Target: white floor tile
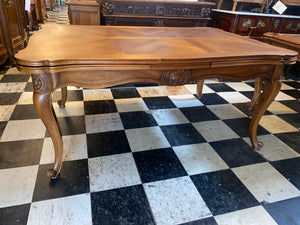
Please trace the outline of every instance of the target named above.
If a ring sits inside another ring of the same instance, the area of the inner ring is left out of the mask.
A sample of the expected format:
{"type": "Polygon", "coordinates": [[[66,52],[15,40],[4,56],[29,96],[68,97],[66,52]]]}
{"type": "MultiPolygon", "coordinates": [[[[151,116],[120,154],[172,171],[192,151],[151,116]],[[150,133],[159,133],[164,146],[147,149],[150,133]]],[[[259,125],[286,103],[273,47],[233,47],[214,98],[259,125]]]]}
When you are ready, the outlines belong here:
{"type": "Polygon", "coordinates": [[[248,83],[240,82],[226,82],[226,85],[230,86],[232,88],[237,91],[254,91],[254,88],[247,84],[248,83]]]}
{"type": "Polygon", "coordinates": [[[27,83],[25,82],[26,83],[19,82],[15,83],[11,82],[9,83],[0,83],[0,93],[7,93],[22,92],[25,87],[27,83]]]}
{"type": "MultiPolygon", "coordinates": [[[[197,85],[195,84],[187,84],[189,85],[184,85],[186,89],[190,91],[193,94],[197,94],[197,85]]],[[[215,93],[215,91],[214,91],[206,85],[205,84],[203,85],[202,94],[212,93],[215,93]]]]}
{"type": "Polygon", "coordinates": [[[208,105],[207,107],[222,120],[227,119],[242,118],[246,117],[246,115],[238,109],[232,105],[230,104],[223,104],[221,105],[208,105]]]}
{"type": "Polygon", "coordinates": [[[105,100],[112,100],[113,98],[112,94],[110,89],[84,89],[83,92],[83,97],[84,101],[88,101],[105,100]]]}
{"type": "Polygon", "coordinates": [[[7,75],[22,74],[22,73],[17,70],[17,67],[10,67],[6,73],[4,74],[7,75]]]}
{"type": "Polygon", "coordinates": [[[141,151],[155,149],[170,147],[169,143],[167,140],[159,127],[148,127],[146,128],[142,128],[125,130],[126,135],[130,145],[132,152],[136,152],[141,151]]]}
{"type": "Polygon", "coordinates": [[[125,154],[106,156],[102,157],[90,158],[88,162],[89,162],[89,168],[90,190],[92,192],[94,192],[106,190],[123,187],[134,185],[141,184],[141,182],[138,171],[136,167],[134,159],[131,153],[125,153],[125,154]]]}
{"type": "MultiPolygon", "coordinates": [[[[258,153],[262,155],[265,159],[272,161],[281,160],[290,158],[299,157],[300,155],[299,153],[298,153],[282,142],[276,137],[272,135],[261,135],[263,136],[258,136],[258,140],[262,142],[264,146],[259,151],[258,149],[258,153]]],[[[244,138],[244,139],[250,146],[250,139],[248,138],[244,138]]]]}
{"type": "Polygon", "coordinates": [[[18,103],[19,104],[23,104],[21,105],[28,104],[33,104],[33,93],[31,92],[23,92],[20,97],[18,103]]]}
{"type": "Polygon", "coordinates": [[[223,98],[230,103],[243,103],[251,101],[252,100],[248,98],[242,94],[238,92],[220,92],[216,93],[219,95],[223,98]]]}
{"type": "Polygon", "coordinates": [[[64,117],[75,116],[79,116],[84,115],[84,106],[83,101],[68,101],[67,100],[66,105],[64,108],[60,108],[58,104],[56,103],[57,102],[53,103],[53,107],[55,111],[57,117],[64,117]]]}
{"type": "Polygon", "coordinates": [[[291,100],[295,100],[296,99],[280,91],[277,96],[276,96],[274,100],[277,101],[291,100]]]}
{"type": "MultiPolygon", "coordinates": [[[[84,159],[88,157],[87,152],[86,134],[81,134],[77,135],[63,136],[63,160],[66,161],[84,159]]],[[[40,162],[40,164],[44,164],[53,163],[54,161],[54,151],[53,144],[50,137],[44,139],[44,141],[40,162]]]]}
{"type": "Polygon", "coordinates": [[[140,111],[144,111],[148,110],[148,108],[144,102],[142,98],[128,98],[124,99],[116,99],[114,100],[117,108],[118,112],[127,112],[140,111]]]}
{"type": "Polygon", "coordinates": [[[209,142],[224,140],[229,139],[239,138],[239,136],[221,120],[214,120],[212,121],[208,121],[193,123],[193,125],[202,136],[209,142]]]}
{"type": "Polygon", "coordinates": [[[274,114],[290,114],[297,113],[297,112],[288,107],[281,103],[276,101],[273,101],[269,107],[268,106],[268,111],[269,111],[274,114]]]}
{"type": "Polygon", "coordinates": [[[218,225],[278,225],[262,206],[256,206],[258,207],[249,208],[217,216],[214,217],[218,225]]]}
{"type": "Polygon", "coordinates": [[[23,204],[30,203],[32,199],[34,190],[35,182],[37,176],[38,166],[21,167],[9,169],[0,170],[0,181],[1,179],[0,188],[0,208],[23,204]]]}
{"type": "Polygon", "coordinates": [[[200,143],[202,144],[187,145],[183,146],[173,147],[173,149],[175,152],[181,163],[182,164],[189,175],[192,175],[204,173],[221,170],[224,169],[228,169],[227,165],[222,159],[208,143],[200,143]]]}
{"type": "Polygon", "coordinates": [[[183,114],[179,109],[157,109],[159,110],[154,110],[150,111],[153,116],[158,124],[161,126],[166,125],[181,124],[185,123],[189,123],[189,121],[183,114]]]}
{"type": "Polygon", "coordinates": [[[152,97],[163,96],[182,95],[190,94],[190,92],[183,86],[157,86],[153,87],[149,87],[137,88],[137,90],[139,93],[141,97],[152,97]]]}
{"type": "Polygon", "coordinates": [[[151,207],[157,225],[171,225],[178,224],[203,218],[211,216],[211,212],[206,205],[201,196],[192,182],[189,177],[182,177],[178,178],[172,179],[167,180],[144,184],[145,191],[151,207]]]}
{"type": "Polygon", "coordinates": [[[260,123],[260,125],[264,127],[266,129],[271,133],[278,133],[291,132],[295,132],[299,130],[284,120],[275,115],[265,115],[261,118],[260,123]]]}
{"type": "Polygon", "coordinates": [[[282,175],[274,168],[268,163],[258,163],[260,164],[255,164],[247,166],[232,168],[232,170],[238,177],[248,189],[256,198],[260,202],[266,201],[270,203],[286,199],[295,197],[300,196],[300,191],[294,186],[282,175]]]}
{"type": "Polygon", "coordinates": [[[34,119],[32,120],[25,120],[9,121],[0,139],[1,142],[7,141],[11,141],[24,140],[33,139],[44,138],[46,129],[44,125],[40,119],[34,119]]]}
{"type": "Polygon", "coordinates": [[[3,105],[1,106],[0,107],[0,121],[8,121],[12,114],[15,107],[15,105],[3,105]]]}
{"type": "Polygon", "coordinates": [[[122,122],[118,113],[109,113],[105,114],[89,115],[85,116],[86,128],[86,132],[89,133],[94,133],[110,131],[122,130],[124,129],[122,123],[122,122]]]}
{"type": "Polygon", "coordinates": [[[190,107],[203,106],[203,103],[197,99],[194,95],[177,95],[173,96],[169,96],[169,97],[176,106],[176,107],[181,108],[186,107],[190,107]]]}
{"type": "Polygon", "coordinates": [[[90,194],[82,194],[68,197],[37,202],[32,203],[31,206],[27,225],[54,225],[58,224],[69,225],[79,224],[82,225],[92,225],[91,209],[90,194]]]}

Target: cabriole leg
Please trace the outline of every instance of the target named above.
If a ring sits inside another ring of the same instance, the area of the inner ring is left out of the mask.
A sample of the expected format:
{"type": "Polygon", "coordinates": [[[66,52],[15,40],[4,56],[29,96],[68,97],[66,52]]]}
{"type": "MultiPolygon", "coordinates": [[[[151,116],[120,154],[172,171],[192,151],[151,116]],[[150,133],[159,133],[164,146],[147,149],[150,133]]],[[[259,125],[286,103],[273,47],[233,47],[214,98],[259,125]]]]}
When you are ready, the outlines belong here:
{"type": "Polygon", "coordinates": [[[253,96],[250,102],[247,103],[248,109],[251,110],[254,108],[257,102],[261,92],[263,83],[263,79],[261,78],[256,78],[255,81],[255,89],[253,95],[253,96]]]}
{"type": "Polygon", "coordinates": [[[36,110],[44,124],[52,140],[55,152],[55,156],[53,169],[50,169],[47,174],[49,178],[56,179],[59,175],[62,165],[63,151],[63,147],[61,134],[53,108],[52,103],[52,98],[51,83],[48,79],[47,74],[43,74],[39,75],[32,75],[33,84],[34,88],[33,100],[36,110]]]}

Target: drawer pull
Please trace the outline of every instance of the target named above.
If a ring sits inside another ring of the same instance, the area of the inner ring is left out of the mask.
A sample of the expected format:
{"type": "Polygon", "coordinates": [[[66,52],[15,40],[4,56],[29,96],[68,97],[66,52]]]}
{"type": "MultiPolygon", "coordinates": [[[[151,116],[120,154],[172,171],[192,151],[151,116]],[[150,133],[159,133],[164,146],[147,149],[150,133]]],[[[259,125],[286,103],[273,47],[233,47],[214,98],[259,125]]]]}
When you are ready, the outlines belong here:
{"type": "Polygon", "coordinates": [[[252,27],[254,26],[251,26],[251,22],[253,22],[249,19],[245,22],[244,22],[242,26],[245,27],[246,27],[252,30],[255,29],[259,29],[261,27],[265,27],[265,23],[260,20],[257,22],[256,26],[252,27]]]}
{"type": "Polygon", "coordinates": [[[5,0],[4,2],[7,7],[8,5],[8,7],[12,5],[14,1],[15,0],[5,0]]]}
{"type": "Polygon", "coordinates": [[[290,23],[286,26],[286,30],[287,29],[291,31],[298,31],[296,30],[300,29],[300,23],[297,23],[297,24],[296,28],[292,28],[292,22],[290,23]]]}

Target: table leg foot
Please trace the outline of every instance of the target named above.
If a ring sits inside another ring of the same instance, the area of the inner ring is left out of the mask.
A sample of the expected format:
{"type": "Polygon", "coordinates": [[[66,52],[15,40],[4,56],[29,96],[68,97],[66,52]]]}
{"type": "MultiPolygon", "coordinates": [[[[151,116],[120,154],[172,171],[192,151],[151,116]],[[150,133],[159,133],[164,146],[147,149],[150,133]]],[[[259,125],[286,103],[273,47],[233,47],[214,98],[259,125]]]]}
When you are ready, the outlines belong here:
{"type": "Polygon", "coordinates": [[[202,80],[197,81],[197,91],[196,89],[198,99],[200,99],[202,96],[204,81],[204,79],[202,80]]]}
{"type": "Polygon", "coordinates": [[[253,150],[261,150],[259,149],[263,148],[263,143],[262,142],[258,142],[254,144],[256,145],[253,146],[253,150]]]}
{"type": "Polygon", "coordinates": [[[65,104],[67,99],[67,87],[62,87],[61,90],[61,100],[58,100],[58,104],[60,107],[61,108],[65,108],[65,104]]]}
{"type": "Polygon", "coordinates": [[[251,141],[253,149],[259,149],[263,146],[261,142],[258,142],[257,137],[257,130],[259,122],[261,118],[278,93],[280,90],[281,86],[281,82],[277,80],[275,81],[265,80],[264,85],[264,89],[258,100],[257,106],[255,107],[251,120],[249,130],[250,141],[251,141]]]}
{"type": "Polygon", "coordinates": [[[52,179],[58,179],[60,174],[58,173],[56,173],[58,172],[53,169],[49,169],[47,173],[47,176],[52,179]]]}

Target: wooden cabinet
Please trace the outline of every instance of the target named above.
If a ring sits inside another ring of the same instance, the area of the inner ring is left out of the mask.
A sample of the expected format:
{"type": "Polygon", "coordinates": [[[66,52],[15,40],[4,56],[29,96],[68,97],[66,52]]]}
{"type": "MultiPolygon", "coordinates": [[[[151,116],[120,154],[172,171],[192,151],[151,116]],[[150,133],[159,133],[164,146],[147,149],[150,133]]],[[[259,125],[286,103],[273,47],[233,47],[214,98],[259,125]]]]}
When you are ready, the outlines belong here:
{"type": "Polygon", "coordinates": [[[36,18],[39,23],[43,23],[43,21],[47,18],[46,5],[45,0],[34,0],[34,4],[35,10],[36,18]]]}
{"type": "Polygon", "coordinates": [[[7,60],[8,56],[8,52],[5,46],[3,34],[1,26],[0,28],[0,65],[4,63],[7,60]]]}
{"type": "Polygon", "coordinates": [[[235,12],[224,10],[213,10],[212,16],[213,22],[213,26],[224,30],[230,32],[239,34],[244,36],[248,36],[257,39],[263,39],[263,34],[267,32],[285,33],[298,34],[300,33],[300,16],[277,15],[273,14],[267,14],[244,12],[235,12]]]}
{"type": "Polygon", "coordinates": [[[47,9],[53,10],[55,7],[55,0],[45,0],[45,5],[47,9]]]}
{"type": "Polygon", "coordinates": [[[67,3],[68,4],[68,8],[69,18],[70,24],[83,25],[100,25],[100,5],[95,1],[72,1],[72,0],[67,3]]]}
{"type": "Polygon", "coordinates": [[[103,20],[103,25],[123,25],[154,26],[188,27],[197,26],[206,26],[211,19],[211,10],[217,5],[213,2],[184,1],[174,1],[152,0],[104,0],[101,2],[97,0],[101,4],[103,20]]]}
{"type": "MultiPolygon", "coordinates": [[[[28,39],[27,30],[27,24],[26,17],[23,0],[0,0],[0,21],[2,37],[1,42],[3,41],[3,45],[0,44],[0,47],[5,46],[7,53],[9,58],[12,63],[14,62],[14,54],[20,50],[20,49],[24,48],[28,39]]],[[[4,54],[0,54],[0,55],[5,57],[5,51],[0,51],[4,54]]],[[[0,59],[1,63],[4,59],[0,59]]]]}

